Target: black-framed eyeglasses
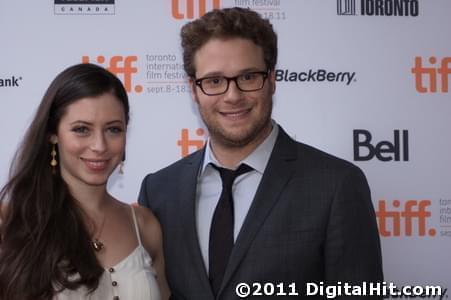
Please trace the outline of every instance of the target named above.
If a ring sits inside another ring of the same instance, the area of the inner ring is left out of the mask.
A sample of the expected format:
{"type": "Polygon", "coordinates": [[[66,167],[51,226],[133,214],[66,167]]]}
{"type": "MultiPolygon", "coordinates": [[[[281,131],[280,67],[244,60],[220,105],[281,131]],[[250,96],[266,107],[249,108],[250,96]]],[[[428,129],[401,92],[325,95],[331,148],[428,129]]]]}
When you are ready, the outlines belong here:
{"type": "Polygon", "coordinates": [[[263,88],[266,79],[269,75],[269,71],[254,71],[252,72],[247,72],[234,77],[218,76],[211,76],[197,79],[194,81],[195,85],[199,86],[203,93],[210,96],[220,95],[226,93],[229,87],[230,81],[234,81],[237,87],[241,91],[246,92],[250,92],[259,90],[263,88]]]}

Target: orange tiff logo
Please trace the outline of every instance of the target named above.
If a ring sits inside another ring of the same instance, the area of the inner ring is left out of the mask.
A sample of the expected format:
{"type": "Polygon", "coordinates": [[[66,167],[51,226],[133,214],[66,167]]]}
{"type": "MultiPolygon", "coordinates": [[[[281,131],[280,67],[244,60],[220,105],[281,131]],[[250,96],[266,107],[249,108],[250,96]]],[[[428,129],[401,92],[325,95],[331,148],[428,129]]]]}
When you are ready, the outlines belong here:
{"type": "Polygon", "coordinates": [[[189,134],[189,130],[187,128],[183,128],[181,131],[181,136],[179,140],[178,139],[177,144],[180,148],[181,152],[181,156],[184,157],[195,151],[200,150],[205,144],[206,133],[204,129],[200,128],[196,129],[195,134],[196,134],[198,138],[190,138],[189,134]]]}
{"type": "Polygon", "coordinates": [[[414,75],[415,79],[415,84],[416,90],[420,93],[436,93],[440,88],[439,92],[448,93],[449,89],[449,77],[451,73],[450,65],[451,61],[451,57],[444,57],[440,62],[440,66],[438,67],[433,65],[437,64],[437,58],[433,56],[428,59],[429,63],[434,66],[428,67],[423,67],[422,57],[417,56],[415,59],[415,64],[411,71],[414,75]],[[440,81],[440,84],[437,82],[440,81]]]}
{"type": "Polygon", "coordinates": [[[392,209],[387,208],[387,204],[390,201],[380,200],[378,206],[376,214],[378,221],[380,235],[385,237],[396,236],[412,236],[414,231],[415,231],[418,236],[436,236],[436,230],[432,228],[427,230],[426,226],[427,220],[431,217],[431,212],[426,209],[431,205],[431,200],[410,200],[406,201],[402,204],[398,199],[391,202],[392,209]]]}
{"type": "MultiPolygon", "coordinates": [[[[193,19],[195,16],[195,3],[197,6],[197,13],[198,13],[197,17],[203,16],[207,11],[207,0],[172,0],[172,14],[173,18],[178,19],[193,19]]],[[[211,9],[220,9],[220,0],[208,0],[211,5],[211,9]]]]}
{"type": "MultiPolygon", "coordinates": [[[[125,88],[127,92],[132,92],[133,89],[137,93],[141,93],[144,88],[140,85],[132,85],[132,75],[138,72],[138,68],[134,64],[137,60],[137,56],[112,56],[109,60],[108,66],[103,66],[111,72],[117,76],[122,79],[125,88]]],[[[106,60],[104,56],[97,56],[95,62],[102,65],[104,64],[106,60]]],[[[90,61],[89,56],[82,56],[82,63],[89,63],[90,61]]]]}

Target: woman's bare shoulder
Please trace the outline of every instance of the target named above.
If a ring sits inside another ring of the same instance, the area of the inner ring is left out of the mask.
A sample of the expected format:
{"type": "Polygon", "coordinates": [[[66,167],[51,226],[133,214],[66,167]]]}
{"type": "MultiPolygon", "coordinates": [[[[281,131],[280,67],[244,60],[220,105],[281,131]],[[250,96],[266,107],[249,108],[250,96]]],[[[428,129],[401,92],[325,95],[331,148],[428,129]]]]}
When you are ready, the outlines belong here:
{"type": "Polygon", "coordinates": [[[161,246],[162,240],[162,236],[160,224],[158,220],[151,210],[145,207],[133,205],[136,216],[137,217],[138,225],[141,235],[143,245],[151,254],[156,255],[156,253],[161,246]]]}

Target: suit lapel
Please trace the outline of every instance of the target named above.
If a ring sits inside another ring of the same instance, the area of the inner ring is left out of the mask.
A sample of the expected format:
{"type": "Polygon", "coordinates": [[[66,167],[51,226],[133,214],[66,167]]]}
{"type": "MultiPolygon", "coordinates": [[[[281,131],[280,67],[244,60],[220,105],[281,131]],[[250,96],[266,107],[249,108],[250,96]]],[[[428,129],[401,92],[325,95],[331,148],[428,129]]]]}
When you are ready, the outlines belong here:
{"type": "MultiPolygon", "coordinates": [[[[182,219],[182,226],[184,226],[185,234],[185,244],[187,249],[190,253],[195,268],[194,272],[197,274],[203,289],[212,291],[206,271],[199,246],[195,215],[195,205],[197,182],[199,172],[203,159],[205,148],[202,150],[197,152],[187,159],[184,168],[180,174],[183,174],[180,179],[179,184],[180,195],[179,196],[179,206],[181,210],[179,213],[182,219]]],[[[211,298],[213,299],[213,294],[211,294],[211,298]]]]}
{"type": "Polygon", "coordinates": [[[258,188],[251,206],[238,236],[234,247],[231,254],[230,260],[225,273],[223,283],[219,295],[233,275],[247,251],[253,240],[277,201],[280,195],[293,173],[293,164],[289,163],[296,159],[296,143],[279,127],[279,135],[258,188]]]}

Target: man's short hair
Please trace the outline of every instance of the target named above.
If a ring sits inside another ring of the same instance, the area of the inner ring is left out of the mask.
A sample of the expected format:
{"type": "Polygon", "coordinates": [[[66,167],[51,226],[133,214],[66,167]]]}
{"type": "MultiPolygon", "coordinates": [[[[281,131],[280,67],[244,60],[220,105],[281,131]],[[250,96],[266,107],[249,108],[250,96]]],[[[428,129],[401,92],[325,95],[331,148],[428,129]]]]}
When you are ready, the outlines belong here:
{"type": "Polygon", "coordinates": [[[241,38],[253,41],[254,43],[262,48],[267,70],[274,70],[277,60],[277,36],[272,25],[267,19],[263,19],[258,13],[252,10],[244,8],[234,7],[235,8],[214,9],[198,19],[184,25],[181,30],[181,43],[183,50],[184,69],[188,76],[195,78],[194,55],[200,48],[210,40],[214,38],[222,39],[237,38],[241,38]]]}

